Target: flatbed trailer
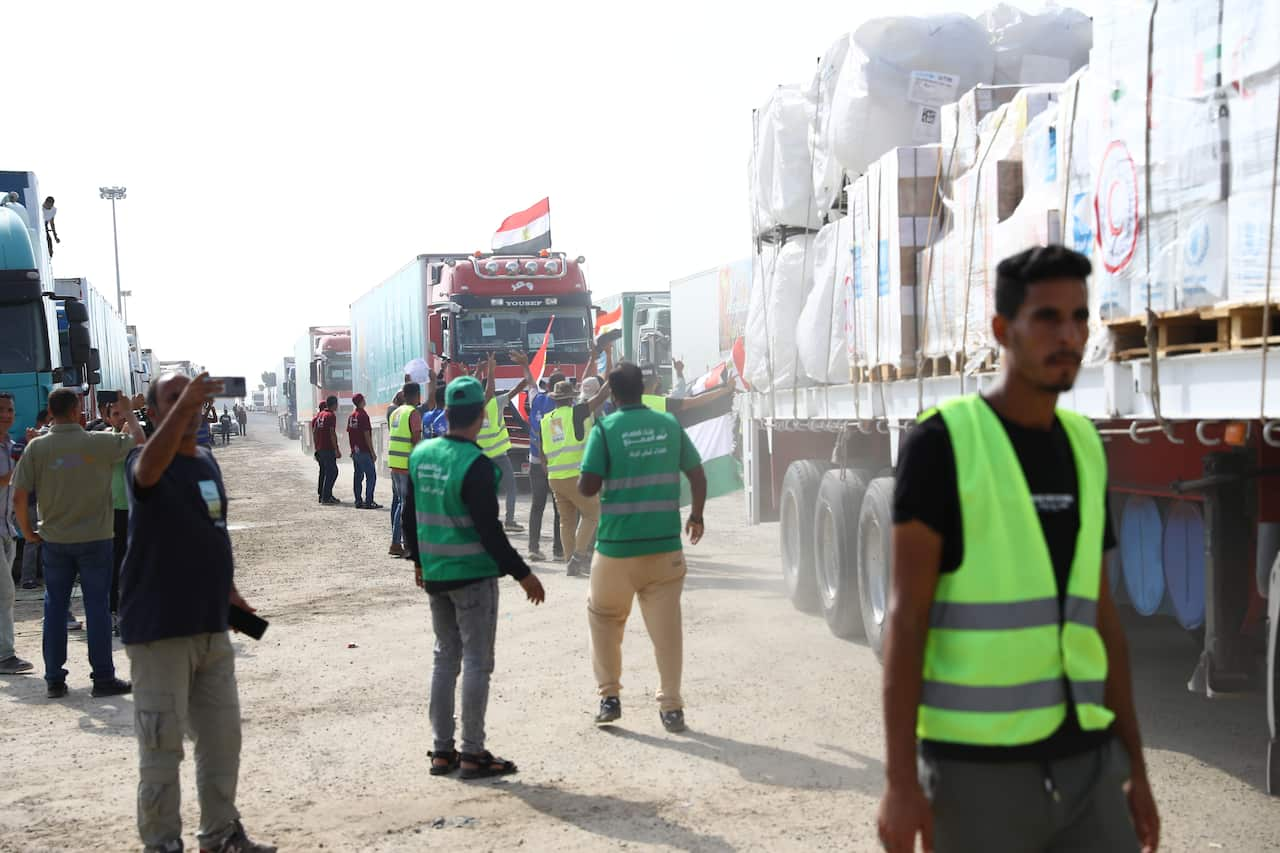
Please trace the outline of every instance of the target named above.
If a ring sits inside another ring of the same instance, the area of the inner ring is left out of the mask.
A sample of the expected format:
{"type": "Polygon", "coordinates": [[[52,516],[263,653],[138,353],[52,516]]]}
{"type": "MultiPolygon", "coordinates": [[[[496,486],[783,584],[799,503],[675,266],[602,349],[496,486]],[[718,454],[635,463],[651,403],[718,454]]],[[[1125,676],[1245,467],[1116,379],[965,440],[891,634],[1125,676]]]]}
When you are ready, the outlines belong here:
{"type": "MultiPolygon", "coordinates": [[[[1108,565],[1116,599],[1142,615],[1176,620],[1199,649],[1199,659],[1189,665],[1188,689],[1212,697],[1221,692],[1265,689],[1269,736],[1266,788],[1280,796],[1280,653],[1276,650],[1280,603],[1280,354],[1252,348],[1096,363],[1083,366],[1073,390],[1061,396],[1059,405],[1091,418],[1105,442],[1109,467],[1109,501],[1120,544],[1108,565]]],[[[738,399],[747,511],[750,523],[779,521],[784,581],[795,606],[822,612],[834,634],[863,639],[879,655],[890,580],[893,476],[902,437],[924,411],[954,396],[988,389],[999,376],[994,369],[970,375],[944,375],[747,393],[738,399]]]]}

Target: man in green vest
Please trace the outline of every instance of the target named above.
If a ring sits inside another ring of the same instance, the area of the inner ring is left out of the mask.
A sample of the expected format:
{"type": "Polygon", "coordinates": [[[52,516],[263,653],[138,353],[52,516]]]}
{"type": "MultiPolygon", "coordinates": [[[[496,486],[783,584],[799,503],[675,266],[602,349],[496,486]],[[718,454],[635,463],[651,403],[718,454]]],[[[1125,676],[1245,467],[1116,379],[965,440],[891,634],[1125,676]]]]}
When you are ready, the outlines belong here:
{"type": "Polygon", "coordinates": [[[997,269],[996,312],[991,329],[1002,347],[1001,378],[981,394],[952,399],[924,414],[899,451],[893,506],[892,587],[884,637],[884,707],[887,743],[887,787],[880,807],[879,836],[886,851],[913,851],[917,834],[926,848],[938,851],[1155,851],[1160,823],[1147,776],[1133,698],[1127,648],[1107,579],[1104,552],[1113,547],[1106,504],[1107,471],[1103,444],[1089,420],[1055,406],[1075,382],[1088,334],[1088,258],[1058,245],[1028,250],[1004,260],[997,269]]]}
{"type": "Polygon", "coordinates": [[[442,438],[420,443],[412,452],[409,463],[411,487],[406,494],[404,514],[405,540],[415,567],[414,580],[429,596],[435,642],[429,713],[434,735],[430,774],[444,776],[460,766],[462,778],[481,778],[515,773],[515,764],[486,752],[484,723],[494,656],[498,609],[498,577],[507,573],[520,583],[528,599],[537,606],[546,598],[539,580],[508,541],[499,519],[497,495],[502,474],[475,441],[483,425],[485,394],[481,383],[470,376],[452,380],[444,393],[449,430],[442,438]],[[462,673],[461,749],[455,749],[455,689],[460,668],[462,673]]]}
{"type": "Polygon", "coordinates": [[[596,723],[607,724],[621,718],[621,648],[625,626],[633,601],[637,597],[655,652],[660,681],[657,697],[661,722],[668,731],[677,732],[685,728],[681,693],[682,659],[681,595],[686,568],[681,545],[680,472],[688,476],[692,494],[692,510],[684,529],[696,545],[704,533],[703,513],[706,496],[706,480],[697,450],[674,416],[649,409],[642,402],[644,383],[640,368],[626,361],[609,374],[608,381],[617,410],[594,426],[588,439],[578,485],[583,496],[603,495],[588,605],[594,669],[601,701],[596,723]]]}
{"type": "Polygon", "coordinates": [[[404,513],[404,499],[410,488],[408,470],[409,458],[413,449],[422,439],[421,415],[418,411],[421,393],[420,386],[414,382],[406,382],[401,393],[402,403],[391,412],[388,418],[389,434],[387,461],[392,477],[393,494],[392,513],[392,542],[388,554],[399,557],[405,553],[402,541],[402,521],[404,513]]]}

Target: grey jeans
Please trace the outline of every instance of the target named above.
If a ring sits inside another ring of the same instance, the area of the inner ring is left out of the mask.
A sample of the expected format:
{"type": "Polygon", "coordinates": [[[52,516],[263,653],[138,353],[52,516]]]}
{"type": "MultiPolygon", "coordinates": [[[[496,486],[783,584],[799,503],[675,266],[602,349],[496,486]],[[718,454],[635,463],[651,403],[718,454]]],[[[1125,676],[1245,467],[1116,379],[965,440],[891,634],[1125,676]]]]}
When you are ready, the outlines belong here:
{"type": "Polygon", "coordinates": [[[454,749],[455,719],[455,693],[458,676],[462,671],[461,753],[480,754],[485,748],[485,720],[491,674],[494,668],[498,602],[498,578],[487,578],[450,591],[429,594],[433,628],[436,639],[429,705],[429,715],[434,734],[434,751],[448,753],[454,749]]]}
{"type": "Polygon", "coordinates": [[[1107,745],[1083,754],[1051,762],[1014,762],[1004,763],[919,759],[919,777],[925,793],[933,805],[935,853],[1053,853],[1137,851],[1139,846],[1123,788],[1129,777],[1129,760],[1118,738],[1107,745]]]}
{"type": "MultiPolygon", "coordinates": [[[[0,532],[0,566],[3,570],[0,574],[0,662],[15,656],[14,608],[16,592],[11,571],[17,548],[15,539],[0,532]]],[[[0,523],[4,523],[1,518],[0,523]]]]}
{"type": "Polygon", "coordinates": [[[183,737],[188,734],[194,743],[196,784],[201,816],[199,838],[201,848],[215,849],[240,817],[235,805],[241,742],[240,713],[234,667],[234,651],[226,632],[201,634],[126,646],[134,688],[135,732],[138,741],[140,777],[138,788],[137,817],[140,836],[147,850],[160,850],[166,844],[181,838],[179,767],[184,757],[183,737]]]}

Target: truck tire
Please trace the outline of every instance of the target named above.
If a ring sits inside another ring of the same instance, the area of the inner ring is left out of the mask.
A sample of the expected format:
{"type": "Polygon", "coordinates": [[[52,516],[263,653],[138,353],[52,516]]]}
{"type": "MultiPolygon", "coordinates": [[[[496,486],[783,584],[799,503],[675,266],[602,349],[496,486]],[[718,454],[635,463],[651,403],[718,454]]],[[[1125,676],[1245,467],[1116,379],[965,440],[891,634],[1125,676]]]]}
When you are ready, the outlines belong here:
{"type": "Polygon", "coordinates": [[[780,529],[782,570],[788,596],[796,608],[806,612],[813,612],[818,606],[813,557],[814,529],[813,521],[818,491],[824,472],[830,468],[830,464],[817,460],[800,460],[789,465],[784,478],[780,501],[780,529]]]}
{"type": "Polygon", "coordinates": [[[891,566],[892,504],[894,481],[892,477],[880,477],[871,481],[867,486],[860,510],[858,529],[858,589],[864,632],[869,646],[879,660],[882,655],[882,637],[887,611],[891,566]]]}
{"type": "Polygon", "coordinates": [[[816,585],[820,607],[829,629],[835,636],[843,638],[861,637],[863,633],[862,614],[858,585],[858,523],[867,480],[865,472],[854,470],[832,470],[825,473],[821,481],[816,504],[814,555],[816,585]]]}
{"type": "Polygon", "coordinates": [[[1267,792],[1274,796],[1280,796],[1280,555],[1276,556],[1271,569],[1267,604],[1268,624],[1266,671],[1267,714],[1270,738],[1267,755],[1267,792]]]}

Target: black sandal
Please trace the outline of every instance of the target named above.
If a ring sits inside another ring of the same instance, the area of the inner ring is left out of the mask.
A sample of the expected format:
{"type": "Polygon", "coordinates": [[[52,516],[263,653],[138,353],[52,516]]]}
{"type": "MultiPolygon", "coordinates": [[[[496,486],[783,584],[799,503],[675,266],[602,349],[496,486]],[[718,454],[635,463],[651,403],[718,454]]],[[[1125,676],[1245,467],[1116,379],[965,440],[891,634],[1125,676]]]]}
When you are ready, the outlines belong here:
{"type": "Polygon", "coordinates": [[[443,776],[449,774],[460,767],[460,755],[455,749],[447,753],[443,752],[429,752],[428,756],[432,760],[429,771],[431,776],[443,776]],[[438,765],[434,762],[436,758],[448,761],[443,765],[438,765]]]}
{"type": "Polygon", "coordinates": [[[514,762],[496,757],[487,750],[478,754],[472,754],[462,753],[459,760],[480,765],[472,768],[461,767],[461,779],[481,779],[509,775],[517,772],[518,768],[514,762]]]}

